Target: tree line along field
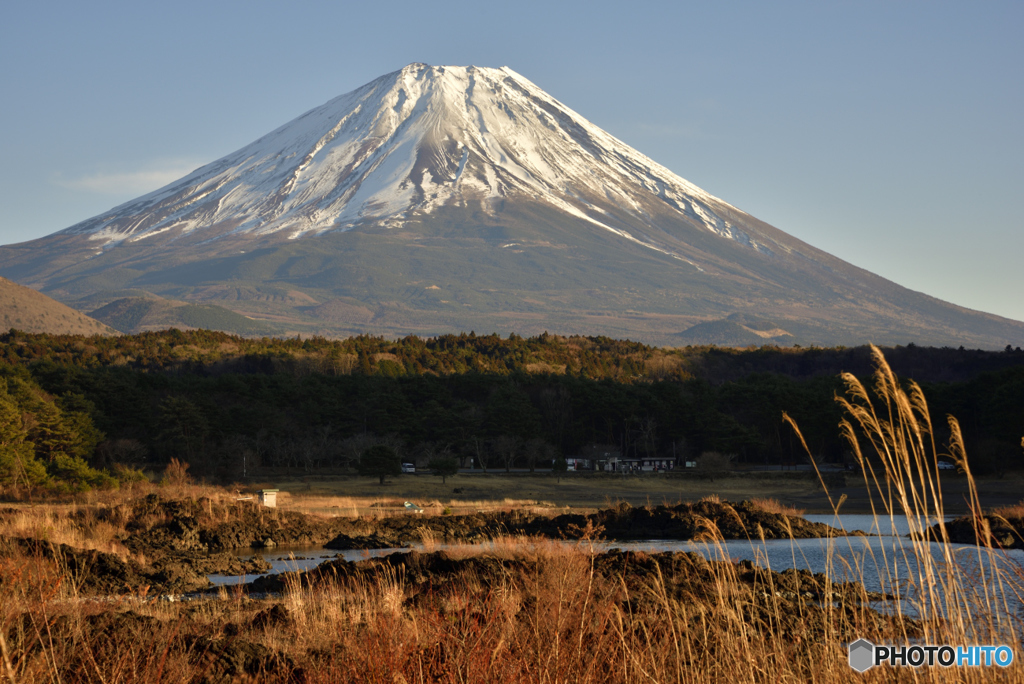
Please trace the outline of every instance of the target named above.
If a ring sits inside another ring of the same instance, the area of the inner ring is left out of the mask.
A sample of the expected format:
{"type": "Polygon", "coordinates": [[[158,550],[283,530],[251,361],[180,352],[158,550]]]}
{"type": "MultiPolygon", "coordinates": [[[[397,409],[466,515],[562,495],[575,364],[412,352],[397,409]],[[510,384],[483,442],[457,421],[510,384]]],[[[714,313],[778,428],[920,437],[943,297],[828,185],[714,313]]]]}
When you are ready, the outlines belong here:
{"type": "MultiPolygon", "coordinates": [[[[607,445],[640,457],[690,459],[712,451],[733,456],[738,464],[778,464],[804,461],[805,450],[781,418],[784,411],[797,421],[815,458],[827,462],[849,462],[848,446],[839,435],[840,410],[833,397],[844,390],[838,373],[846,371],[867,379],[872,369],[869,348],[659,348],[601,337],[460,335],[392,340],[367,335],[346,340],[248,339],[217,332],[173,330],[115,337],[53,336],[12,331],[0,337],[0,482],[6,487],[84,489],[142,476],[138,470],[160,468],[175,457],[191,464],[193,474],[226,481],[255,476],[266,467],[312,473],[345,472],[371,446],[384,443],[407,458],[445,455],[494,469],[543,467],[596,445],[607,445]]],[[[908,346],[884,350],[894,371],[921,384],[935,418],[953,414],[960,420],[973,472],[998,474],[1020,464],[1024,409],[1024,353],[1008,348],[1001,352],[908,346]]]]}
{"type": "MultiPolygon", "coordinates": [[[[704,682],[856,681],[1021,682],[1020,660],[1005,667],[878,667],[865,674],[852,668],[847,645],[863,638],[875,644],[1020,644],[1021,573],[1003,551],[1024,545],[1020,505],[984,514],[954,420],[949,448],[964,468],[966,515],[945,523],[938,469],[917,465],[936,462],[936,448],[917,438],[934,423],[916,385],[906,391],[877,352],[878,382],[867,388],[851,377],[842,401],[851,447],[887,454],[877,475],[885,483],[898,483],[905,496],[878,496],[878,516],[904,515],[919,533],[892,537],[876,528],[877,540],[894,544],[890,558],[919,559],[913,572],[896,563],[849,562],[837,549],[852,542],[845,531],[812,521],[774,500],[725,502],[716,494],[691,503],[631,505],[623,501],[596,511],[500,505],[462,515],[428,503],[422,513],[269,508],[229,488],[191,481],[183,463],[172,456],[159,485],[149,481],[63,501],[58,496],[0,509],[0,677],[19,682],[243,682],[451,682],[455,681],[704,682]],[[727,540],[804,540],[831,545],[815,572],[784,561],[731,559],[727,540]],[[356,552],[277,573],[261,555],[244,558],[237,551],[296,546],[356,552]],[[657,551],[625,546],[637,540],[691,540],[687,551],[657,551]],[[984,560],[985,572],[963,563],[919,562],[954,557],[984,560]],[[210,575],[238,577],[231,586],[212,587],[210,575]],[[902,427],[895,429],[874,419],[875,411],[902,427]],[[964,555],[952,546],[963,543],[979,545],[964,555]],[[262,575],[243,585],[245,572],[262,575]]],[[[7,472],[41,471],[52,487],[74,487],[76,482],[53,464],[81,462],[80,474],[130,478],[128,468],[106,473],[87,463],[116,444],[100,424],[106,366],[19,363],[5,365],[0,438],[7,472]],[[91,395],[43,390],[55,376],[87,385],[91,395]]],[[[165,402],[190,401],[203,421],[215,416],[196,397],[224,378],[245,384],[248,375],[187,369],[120,370],[139,385],[140,416],[155,410],[152,461],[160,440],[184,439],[165,402]]],[[[492,393],[514,380],[534,412],[544,416],[533,395],[558,375],[489,374],[492,393]]],[[[292,378],[292,400],[316,403],[296,390],[310,377],[374,379],[374,375],[325,376],[278,371],[270,379],[292,378]]],[[[669,387],[695,381],[638,379],[631,383],[590,380],[616,388],[669,387]]],[[[211,457],[220,438],[209,423],[195,445],[197,457],[211,457]]],[[[554,482],[554,478],[526,476],[489,479],[554,482]]],[[[637,484],[641,478],[586,478],[637,484]]]]}

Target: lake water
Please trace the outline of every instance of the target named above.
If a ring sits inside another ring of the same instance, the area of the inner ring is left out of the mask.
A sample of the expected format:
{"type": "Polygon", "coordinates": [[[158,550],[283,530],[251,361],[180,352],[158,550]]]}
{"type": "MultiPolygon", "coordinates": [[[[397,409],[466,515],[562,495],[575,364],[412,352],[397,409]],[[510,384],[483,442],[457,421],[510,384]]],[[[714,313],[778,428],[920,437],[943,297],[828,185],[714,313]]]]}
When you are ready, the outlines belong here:
{"type": "MultiPolygon", "coordinates": [[[[899,595],[905,613],[917,614],[913,577],[917,577],[921,563],[906,535],[910,527],[904,516],[879,518],[869,515],[843,515],[837,520],[833,515],[807,515],[808,520],[838,527],[840,523],[848,531],[863,531],[870,536],[787,540],[730,540],[714,543],[671,540],[605,541],[593,544],[593,549],[601,551],[614,548],[647,552],[686,551],[699,553],[712,560],[748,560],[779,572],[791,568],[806,569],[816,573],[829,571],[835,581],[861,581],[867,590],[899,595]]],[[[311,547],[280,547],[259,553],[272,565],[271,573],[309,569],[327,560],[338,558],[353,561],[411,550],[404,548],[334,552],[311,547]]],[[[991,554],[974,545],[951,544],[952,560],[969,579],[990,571],[993,563],[1004,570],[1024,578],[1024,550],[1001,551],[991,554]]],[[[210,576],[215,585],[245,584],[259,575],[239,576],[210,576]]],[[[1024,616],[1021,602],[1013,596],[995,596],[999,602],[1005,600],[1011,614],[1024,616]]],[[[930,543],[924,546],[937,564],[944,567],[942,545],[930,543]]],[[[984,584],[968,579],[967,587],[984,584]]],[[[445,545],[433,545],[436,550],[444,549],[445,545]]],[[[487,544],[479,546],[483,552],[487,544]]]]}
{"type": "Polygon", "coordinates": [[[247,551],[238,554],[239,558],[246,560],[259,556],[271,564],[271,569],[265,573],[238,575],[209,575],[209,580],[216,586],[229,586],[249,583],[261,576],[311,569],[326,561],[340,559],[355,561],[411,550],[406,548],[336,551],[325,550],[322,546],[278,546],[271,550],[265,550],[257,552],[247,551]]]}

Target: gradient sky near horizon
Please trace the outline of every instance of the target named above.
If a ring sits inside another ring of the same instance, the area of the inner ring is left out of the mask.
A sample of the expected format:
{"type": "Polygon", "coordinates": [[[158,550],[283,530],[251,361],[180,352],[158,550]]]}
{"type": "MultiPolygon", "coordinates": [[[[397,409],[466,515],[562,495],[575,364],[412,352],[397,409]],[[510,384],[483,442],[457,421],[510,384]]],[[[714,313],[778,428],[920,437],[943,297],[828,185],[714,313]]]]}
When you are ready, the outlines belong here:
{"type": "Polygon", "coordinates": [[[158,187],[241,147],[317,105],[411,62],[448,65],[509,66],[596,124],[708,192],[827,252],[917,291],[972,308],[1024,321],[1024,221],[1019,210],[1024,174],[1024,2],[771,2],[686,3],[550,2],[487,3],[205,2],[9,3],[0,30],[0,245],[26,241],[58,231],[158,187]]]}

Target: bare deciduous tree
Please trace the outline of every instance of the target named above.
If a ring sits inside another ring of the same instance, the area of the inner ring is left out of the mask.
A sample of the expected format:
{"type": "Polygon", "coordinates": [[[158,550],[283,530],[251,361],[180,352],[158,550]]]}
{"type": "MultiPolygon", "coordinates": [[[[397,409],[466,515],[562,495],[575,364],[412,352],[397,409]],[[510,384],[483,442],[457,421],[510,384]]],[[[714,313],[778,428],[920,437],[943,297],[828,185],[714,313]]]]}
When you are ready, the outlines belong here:
{"type": "Polygon", "coordinates": [[[502,435],[493,441],[493,452],[504,466],[506,471],[509,472],[520,452],[522,447],[522,440],[518,437],[514,435],[502,435]]]}
{"type": "Polygon", "coordinates": [[[535,471],[537,463],[553,459],[556,454],[554,447],[541,438],[531,438],[524,443],[522,449],[522,453],[531,473],[535,471]]]}

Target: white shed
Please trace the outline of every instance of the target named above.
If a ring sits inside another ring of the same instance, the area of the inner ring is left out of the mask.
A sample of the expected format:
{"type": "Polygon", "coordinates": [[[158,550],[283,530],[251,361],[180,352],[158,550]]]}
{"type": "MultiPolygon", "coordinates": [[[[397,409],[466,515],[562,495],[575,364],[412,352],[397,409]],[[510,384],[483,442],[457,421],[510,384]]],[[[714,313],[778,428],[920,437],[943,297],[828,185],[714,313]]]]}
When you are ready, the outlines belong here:
{"type": "Polygon", "coordinates": [[[261,489],[258,498],[261,504],[267,507],[276,507],[276,496],[279,490],[277,489],[261,489]]]}

